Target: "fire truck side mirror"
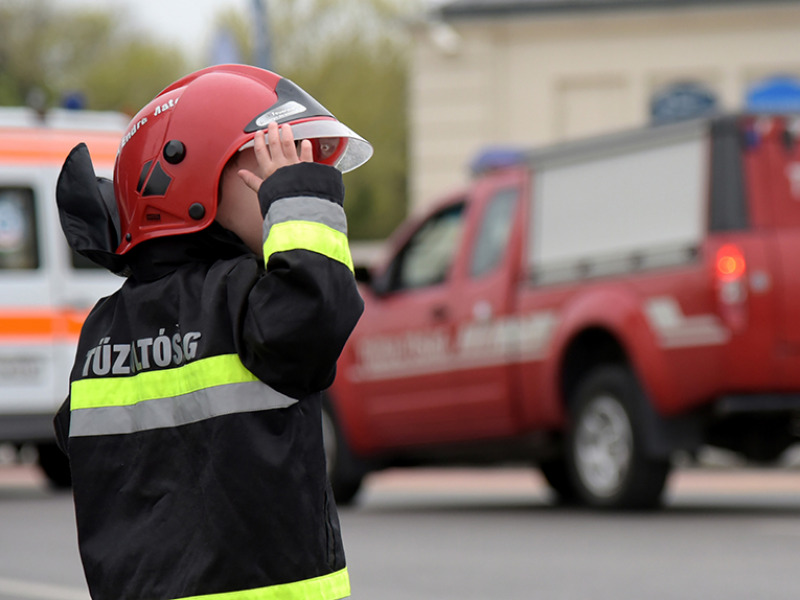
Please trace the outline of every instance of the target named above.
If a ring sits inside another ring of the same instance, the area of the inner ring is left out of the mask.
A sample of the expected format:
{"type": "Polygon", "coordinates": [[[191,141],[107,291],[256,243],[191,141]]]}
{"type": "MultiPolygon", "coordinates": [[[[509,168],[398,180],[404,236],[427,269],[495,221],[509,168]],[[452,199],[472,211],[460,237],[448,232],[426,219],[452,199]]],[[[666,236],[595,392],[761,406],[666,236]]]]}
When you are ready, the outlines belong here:
{"type": "Polygon", "coordinates": [[[354,275],[357,282],[367,285],[370,285],[372,281],[371,273],[368,267],[363,265],[356,265],[354,268],[354,275]]]}

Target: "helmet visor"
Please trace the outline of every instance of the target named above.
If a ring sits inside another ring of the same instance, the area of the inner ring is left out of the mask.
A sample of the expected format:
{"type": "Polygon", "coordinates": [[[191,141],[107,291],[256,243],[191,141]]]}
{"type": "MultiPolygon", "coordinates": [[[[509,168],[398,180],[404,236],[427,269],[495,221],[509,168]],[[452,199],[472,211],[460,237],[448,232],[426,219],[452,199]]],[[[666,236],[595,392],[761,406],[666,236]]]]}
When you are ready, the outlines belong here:
{"type": "MultiPolygon", "coordinates": [[[[299,143],[303,140],[308,140],[312,143],[313,158],[314,162],[330,165],[345,173],[353,170],[367,162],[374,152],[370,143],[342,123],[334,119],[325,118],[290,123],[293,135],[299,148],[299,143]]],[[[248,148],[254,146],[254,141],[250,140],[239,149],[248,148]]]]}

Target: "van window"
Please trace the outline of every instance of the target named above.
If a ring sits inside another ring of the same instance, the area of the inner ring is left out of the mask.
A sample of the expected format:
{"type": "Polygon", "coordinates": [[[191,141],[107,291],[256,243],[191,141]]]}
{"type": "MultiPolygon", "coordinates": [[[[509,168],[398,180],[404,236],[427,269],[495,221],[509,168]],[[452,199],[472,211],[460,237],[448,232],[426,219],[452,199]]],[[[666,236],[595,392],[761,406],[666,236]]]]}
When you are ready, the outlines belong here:
{"type": "Polygon", "coordinates": [[[735,119],[724,119],[712,125],[711,136],[712,140],[709,230],[715,232],[745,230],[749,228],[750,217],[746,199],[741,146],[742,137],[735,119]]]}
{"type": "Polygon", "coordinates": [[[20,187],[0,187],[0,270],[28,270],[37,269],[40,263],[39,256],[34,194],[32,189],[20,187]]]}
{"type": "Polygon", "coordinates": [[[498,191],[490,201],[486,209],[475,244],[470,267],[470,276],[479,277],[493,270],[500,262],[507,246],[515,207],[518,194],[518,188],[511,188],[498,191]]]}

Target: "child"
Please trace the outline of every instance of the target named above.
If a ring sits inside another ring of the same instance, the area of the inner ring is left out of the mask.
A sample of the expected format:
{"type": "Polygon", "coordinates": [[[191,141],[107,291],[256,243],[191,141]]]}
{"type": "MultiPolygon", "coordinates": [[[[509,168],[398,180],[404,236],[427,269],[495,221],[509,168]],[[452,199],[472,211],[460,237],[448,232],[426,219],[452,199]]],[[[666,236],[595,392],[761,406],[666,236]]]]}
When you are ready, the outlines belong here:
{"type": "Polygon", "coordinates": [[[162,600],[337,599],[349,596],[349,584],[336,510],[326,475],[321,429],[320,391],[332,383],[337,357],[364,308],[353,278],[346,232],[341,173],[365,163],[372,148],[292,82],[266,71],[242,65],[223,65],[201,70],[170,85],[135,116],[121,142],[112,183],[95,177],[85,145],[77,146],[66,160],[56,194],[65,235],[74,249],[127,278],[118,292],[98,302],[83,325],[70,384],[70,395],[56,417],[57,438],[70,458],[80,551],[93,600],[162,600]]]}

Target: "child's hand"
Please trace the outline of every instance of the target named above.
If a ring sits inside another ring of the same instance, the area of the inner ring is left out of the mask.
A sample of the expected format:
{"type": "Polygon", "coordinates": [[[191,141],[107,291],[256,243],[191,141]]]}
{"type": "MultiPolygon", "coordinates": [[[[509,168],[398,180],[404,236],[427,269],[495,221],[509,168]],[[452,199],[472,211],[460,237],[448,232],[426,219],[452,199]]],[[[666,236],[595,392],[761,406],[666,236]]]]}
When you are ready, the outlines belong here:
{"type": "Polygon", "coordinates": [[[311,142],[307,140],[302,141],[298,150],[295,143],[290,125],[285,125],[279,130],[277,123],[273,122],[268,125],[267,136],[262,130],[255,132],[254,145],[254,150],[258,166],[257,173],[242,168],[237,173],[249,188],[257,192],[263,182],[279,168],[301,162],[312,162],[313,158],[311,142]]]}

